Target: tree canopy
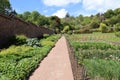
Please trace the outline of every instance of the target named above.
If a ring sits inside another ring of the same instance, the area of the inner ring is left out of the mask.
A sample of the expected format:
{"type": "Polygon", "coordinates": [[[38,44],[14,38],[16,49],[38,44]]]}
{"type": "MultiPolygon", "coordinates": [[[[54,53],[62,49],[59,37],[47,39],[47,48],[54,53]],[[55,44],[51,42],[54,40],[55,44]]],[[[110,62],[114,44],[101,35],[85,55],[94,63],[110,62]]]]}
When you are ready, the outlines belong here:
{"type": "Polygon", "coordinates": [[[116,28],[114,26],[118,23],[120,23],[120,8],[118,8],[114,10],[110,9],[108,10],[104,13],[98,13],[95,15],[88,16],[84,16],[80,14],[80,15],[76,17],[70,16],[70,15],[68,12],[65,17],[66,18],[63,18],[61,19],[56,16],[53,16],[47,17],[43,15],[42,15],[38,12],[37,11],[29,12],[28,11],[23,13],[24,14],[18,14],[18,17],[26,21],[29,21],[37,25],[44,26],[51,29],[55,31],[55,33],[59,33],[61,32],[66,33],[72,31],[70,32],[74,32],[80,30],[80,32],[83,28],[83,30],[94,29],[99,30],[100,26],[102,29],[106,29],[106,31],[102,30],[100,31],[106,32],[110,31],[112,28],[116,28]]]}
{"type": "Polygon", "coordinates": [[[5,14],[7,14],[11,12],[12,10],[9,0],[0,0],[0,13],[5,14]]]}

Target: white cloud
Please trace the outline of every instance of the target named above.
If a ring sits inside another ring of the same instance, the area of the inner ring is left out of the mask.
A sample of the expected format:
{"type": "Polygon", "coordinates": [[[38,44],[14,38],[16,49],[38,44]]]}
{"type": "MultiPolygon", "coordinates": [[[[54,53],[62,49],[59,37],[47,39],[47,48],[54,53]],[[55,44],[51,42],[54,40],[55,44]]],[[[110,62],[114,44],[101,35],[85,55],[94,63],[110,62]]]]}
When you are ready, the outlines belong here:
{"type": "Polygon", "coordinates": [[[65,10],[65,9],[61,9],[59,10],[52,15],[57,16],[60,18],[64,18],[66,15],[68,11],[65,10]]]}
{"type": "Polygon", "coordinates": [[[83,8],[85,8],[87,10],[96,10],[98,12],[103,12],[107,10],[108,9],[114,9],[120,7],[120,0],[83,0],[82,4],[83,2],[83,8]]]}
{"type": "Polygon", "coordinates": [[[14,10],[18,13],[22,13],[22,10],[18,8],[13,8],[13,10],[14,10]]]}
{"type": "Polygon", "coordinates": [[[48,6],[65,6],[71,3],[78,3],[82,0],[43,0],[43,3],[48,6]]]}

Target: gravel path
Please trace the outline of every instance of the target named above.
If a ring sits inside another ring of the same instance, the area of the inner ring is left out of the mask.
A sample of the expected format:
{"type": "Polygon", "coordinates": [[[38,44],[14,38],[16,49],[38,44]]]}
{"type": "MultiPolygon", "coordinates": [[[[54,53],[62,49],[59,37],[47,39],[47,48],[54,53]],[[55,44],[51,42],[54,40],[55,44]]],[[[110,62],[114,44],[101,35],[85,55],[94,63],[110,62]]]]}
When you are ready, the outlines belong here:
{"type": "Polygon", "coordinates": [[[72,68],[71,70],[71,65],[69,57],[67,45],[66,40],[64,36],[62,36],[58,41],[55,46],[50,52],[46,58],[39,64],[39,66],[35,71],[30,77],[29,80],[74,80],[73,77],[72,68]]]}

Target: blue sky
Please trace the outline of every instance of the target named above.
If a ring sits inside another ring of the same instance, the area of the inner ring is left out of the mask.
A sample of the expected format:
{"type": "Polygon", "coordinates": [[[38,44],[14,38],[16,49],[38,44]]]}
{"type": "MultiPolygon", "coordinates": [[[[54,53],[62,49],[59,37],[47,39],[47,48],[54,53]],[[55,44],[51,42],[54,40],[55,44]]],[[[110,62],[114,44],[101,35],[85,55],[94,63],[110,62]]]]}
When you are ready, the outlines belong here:
{"type": "Polygon", "coordinates": [[[120,7],[120,0],[10,0],[10,2],[12,6],[12,8],[16,10],[18,14],[19,13],[22,13],[26,11],[35,11],[35,10],[46,16],[50,16],[55,15],[61,18],[63,18],[68,11],[69,13],[69,14],[73,16],[77,16],[81,14],[86,16],[87,15],[95,14],[99,12],[102,13],[106,11],[108,9],[114,9],[120,7]]]}

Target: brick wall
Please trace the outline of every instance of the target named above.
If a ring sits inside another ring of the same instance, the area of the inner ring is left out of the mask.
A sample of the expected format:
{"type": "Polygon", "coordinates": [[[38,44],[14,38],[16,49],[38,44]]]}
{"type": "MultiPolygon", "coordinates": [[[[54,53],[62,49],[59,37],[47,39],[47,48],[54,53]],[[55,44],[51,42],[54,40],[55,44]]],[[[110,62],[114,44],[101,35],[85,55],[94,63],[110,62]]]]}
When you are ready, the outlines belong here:
{"type": "Polygon", "coordinates": [[[13,36],[18,35],[25,35],[30,38],[39,37],[40,37],[44,34],[51,34],[55,33],[51,30],[40,26],[38,26],[29,22],[26,22],[20,19],[15,17],[16,16],[9,16],[1,15],[0,13],[0,47],[5,46],[3,45],[7,44],[8,40],[7,39],[13,36]]]}

